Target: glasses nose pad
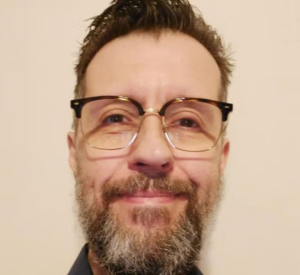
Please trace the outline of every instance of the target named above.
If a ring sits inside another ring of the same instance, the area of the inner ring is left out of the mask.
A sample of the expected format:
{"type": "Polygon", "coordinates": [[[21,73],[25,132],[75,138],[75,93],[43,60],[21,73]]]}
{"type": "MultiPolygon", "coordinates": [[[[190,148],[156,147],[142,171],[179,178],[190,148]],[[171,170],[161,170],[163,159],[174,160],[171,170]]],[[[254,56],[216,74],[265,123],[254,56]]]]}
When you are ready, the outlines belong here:
{"type": "Polygon", "coordinates": [[[163,116],[161,117],[162,127],[163,133],[166,134],[166,129],[165,116],[163,116]]]}

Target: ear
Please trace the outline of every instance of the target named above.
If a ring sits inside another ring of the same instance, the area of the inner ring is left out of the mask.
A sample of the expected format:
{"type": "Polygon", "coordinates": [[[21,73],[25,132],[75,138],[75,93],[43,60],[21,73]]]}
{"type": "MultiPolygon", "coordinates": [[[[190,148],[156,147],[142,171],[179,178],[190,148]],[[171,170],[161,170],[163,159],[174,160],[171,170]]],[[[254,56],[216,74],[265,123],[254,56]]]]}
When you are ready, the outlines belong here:
{"type": "Polygon", "coordinates": [[[221,155],[219,164],[220,168],[220,173],[223,174],[225,169],[229,153],[230,147],[230,143],[228,139],[224,138],[222,144],[221,155]]]}
{"type": "Polygon", "coordinates": [[[67,136],[68,145],[69,151],[69,164],[74,174],[76,173],[77,169],[77,165],[76,148],[76,141],[75,132],[69,132],[67,136]]]}

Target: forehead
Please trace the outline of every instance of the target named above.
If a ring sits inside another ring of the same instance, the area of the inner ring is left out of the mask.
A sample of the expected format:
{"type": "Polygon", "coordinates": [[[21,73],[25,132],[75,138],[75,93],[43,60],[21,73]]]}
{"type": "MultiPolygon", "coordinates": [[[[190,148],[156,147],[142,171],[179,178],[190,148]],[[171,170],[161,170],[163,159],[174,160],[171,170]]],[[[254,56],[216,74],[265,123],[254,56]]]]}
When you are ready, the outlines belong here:
{"type": "Polygon", "coordinates": [[[85,81],[85,97],[101,95],[123,95],[128,96],[142,103],[156,104],[156,102],[163,102],[178,97],[201,97],[213,99],[218,99],[221,85],[220,71],[215,61],[208,51],[197,41],[191,37],[181,33],[165,32],[157,36],[147,33],[134,33],[115,39],[101,48],[92,60],[87,69],[85,81]]]}

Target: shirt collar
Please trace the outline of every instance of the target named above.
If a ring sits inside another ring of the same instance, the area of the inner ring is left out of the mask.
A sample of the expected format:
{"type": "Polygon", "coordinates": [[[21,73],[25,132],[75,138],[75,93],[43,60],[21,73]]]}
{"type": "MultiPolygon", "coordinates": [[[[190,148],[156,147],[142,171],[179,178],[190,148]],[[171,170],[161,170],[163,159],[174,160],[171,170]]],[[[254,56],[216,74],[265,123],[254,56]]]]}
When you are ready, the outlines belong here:
{"type": "Polygon", "coordinates": [[[90,265],[88,261],[88,244],[86,244],[82,249],[80,253],[68,274],[69,275],[93,275],[90,265]]]}

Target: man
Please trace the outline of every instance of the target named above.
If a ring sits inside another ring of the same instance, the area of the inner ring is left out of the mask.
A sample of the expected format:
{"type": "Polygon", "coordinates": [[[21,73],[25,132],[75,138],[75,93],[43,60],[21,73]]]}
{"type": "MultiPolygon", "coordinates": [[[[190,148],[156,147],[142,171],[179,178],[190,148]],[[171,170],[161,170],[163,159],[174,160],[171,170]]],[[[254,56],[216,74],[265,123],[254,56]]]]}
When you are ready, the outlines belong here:
{"type": "Polygon", "coordinates": [[[75,90],[75,99],[70,103],[75,112],[74,131],[68,135],[70,156],[69,161],[76,180],[76,197],[79,207],[79,218],[88,243],[82,250],[68,275],[145,274],[161,275],[180,274],[202,274],[195,264],[199,259],[199,253],[208,224],[220,198],[222,187],[222,176],[229,150],[229,141],[223,137],[232,105],[225,103],[232,65],[216,32],[195,12],[186,0],[114,0],[111,6],[100,15],[95,17],[82,47],[77,67],[77,84],[75,90]]]}

